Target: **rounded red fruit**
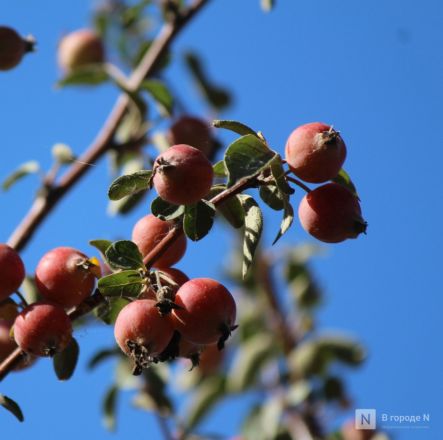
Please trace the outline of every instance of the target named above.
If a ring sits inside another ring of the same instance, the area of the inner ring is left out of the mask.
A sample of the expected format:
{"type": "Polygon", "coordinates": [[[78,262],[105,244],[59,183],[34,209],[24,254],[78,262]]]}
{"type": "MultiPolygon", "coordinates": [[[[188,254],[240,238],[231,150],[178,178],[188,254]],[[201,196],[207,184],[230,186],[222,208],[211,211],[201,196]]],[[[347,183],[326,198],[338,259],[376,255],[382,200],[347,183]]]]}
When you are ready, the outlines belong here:
{"type": "Polygon", "coordinates": [[[35,279],[38,290],[45,299],[65,307],[72,307],[79,304],[92,293],[95,283],[95,278],[88,261],[88,257],[76,249],[69,247],[58,247],[45,254],[39,262],[35,272],[35,279]]]}
{"type": "Polygon", "coordinates": [[[292,172],[298,177],[306,182],[315,183],[321,183],[335,178],[340,170],[346,158],[346,147],[339,133],[330,126],[318,122],[303,125],[295,129],[290,135],[287,141],[285,149],[285,158],[292,172]]]}
{"type": "Polygon", "coordinates": [[[224,354],[224,350],[219,350],[216,344],[206,346],[200,353],[198,368],[203,375],[209,375],[215,373],[219,368],[223,360],[224,354]]]}
{"type": "Polygon", "coordinates": [[[0,244],[0,301],[4,300],[18,289],[22,283],[25,277],[25,267],[18,253],[11,247],[5,244],[0,244]]]}
{"type": "Polygon", "coordinates": [[[86,65],[104,62],[105,56],[105,50],[101,38],[94,32],[88,29],[80,29],[69,34],[62,38],[59,44],[58,51],[58,62],[63,71],[69,71],[86,65]]]}
{"type": "Polygon", "coordinates": [[[168,135],[168,139],[171,145],[186,144],[195,147],[207,156],[211,153],[213,141],[210,127],[207,122],[199,118],[185,115],[176,120],[170,128],[168,135]]]}
{"type": "Polygon", "coordinates": [[[63,308],[55,304],[39,302],[26,307],[17,317],[14,324],[14,338],[20,348],[30,354],[38,356],[52,356],[57,353],[64,350],[72,339],[72,325],[70,320],[63,308]]]}
{"type": "Polygon", "coordinates": [[[329,243],[335,243],[343,241],[349,238],[355,238],[361,233],[366,231],[367,224],[362,217],[360,205],[356,196],[346,188],[341,185],[333,183],[330,183],[319,187],[305,195],[300,204],[298,213],[300,221],[304,229],[310,234],[319,240],[329,243]]]}
{"type": "Polygon", "coordinates": [[[26,39],[21,37],[14,29],[4,26],[0,26],[0,70],[10,70],[18,65],[26,53],[33,50],[34,40],[30,37],[26,39]]]}
{"type": "Polygon", "coordinates": [[[199,278],[197,279],[192,279],[181,286],[177,292],[175,298],[175,304],[180,307],[172,310],[171,318],[175,329],[181,333],[182,337],[196,344],[203,345],[218,343],[223,348],[223,342],[229,337],[231,330],[235,328],[236,308],[234,299],[228,290],[220,283],[215,280],[207,278],[199,278]]]}
{"type": "Polygon", "coordinates": [[[153,183],[156,190],[161,198],[170,203],[178,205],[188,205],[196,203],[206,195],[207,195],[212,185],[213,175],[213,169],[211,164],[204,154],[198,149],[185,144],[180,144],[171,147],[159,156],[157,158],[154,165],[154,174],[153,183]]]}
{"type": "MultiPolygon", "coordinates": [[[[172,223],[158,219],[155,215],[150,214],[141,218],[135,225],[132,232],[132,240],[138,247],[142,255],[145,256],[166,236],[172,227],[172,223]]],[[[185,253],[187,244],[186,237],[182,234],[153,265],[158,268],[169,267],[176,263],[182,258],[185,253]]]]}
{"type": "Polygon", "coordinates": [[[151,362],[153,357],[160,354],[167,346],[173,335],[173,328],[169,319],[166,317],[161,316],[156,306],[156,301],[148,299],[140,299],[132,302],[125,306],[120,312],[115,323],[114,333],[116,341],[123,352],[134,359],[137,365],[143,368],[151,362]]]}

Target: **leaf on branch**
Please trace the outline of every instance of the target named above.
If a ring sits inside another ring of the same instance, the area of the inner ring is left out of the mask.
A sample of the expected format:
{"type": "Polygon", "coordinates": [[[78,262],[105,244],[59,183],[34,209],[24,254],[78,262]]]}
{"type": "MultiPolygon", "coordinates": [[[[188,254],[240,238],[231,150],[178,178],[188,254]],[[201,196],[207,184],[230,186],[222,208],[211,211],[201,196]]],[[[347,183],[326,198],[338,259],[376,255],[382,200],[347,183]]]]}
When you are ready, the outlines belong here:
{"type": "Polygon", "coordinates": [[[5,192],[18,181],[24,177],[30,174],[34,174],[40,171],[40,164],[36,161],[30,161],[23,164],[4,180],[2,184],[2,188],[5,192]]]}
{"type": "Polygon", "coordinates": [[[359,197],[356,188],[349,175],[344,169],[341,169],[338,174],[332,181],[341,185],[345,187],[349,190],[359,199],[359,197]]]}
{"type": "Polygon", "coordinates": [[[91,240],[90,239],[89,244],[97,249],[102,255],[104,257],[106,253],[106,250],[112,245],[112,241],[101,239],[97,239],[95,240],[91,240]]]}
{"type": "Polygon", "coordinates": [[[137,246],[134,242],[127,240],[113,242],[106,250],[105,255],[107,262],[112,269],[144,269],[143,257],[140,252],[137,246]]]}
{"type": "Polygon", "coordinates": [[[243,250],[243,254],[242,277],[245,278],[249,268],[251,266],[254,254],[260,239],[263,227],[263,218],[261,210],[258,204],[251,196],[245,194],[237,196],[240,198],[244,212],[244,225],[245,229],[244,233],[243,250]]]}
{"type": "Polygon", "coordinates": [[[117,400],[119,390],[116,385],[112,385],[107,391],[103,399],[102,407],[103,415],[103,423],[106,428],[111,431],[115,431],[116,421],[116,416],[115,416],[117,400]]]}
{"type": "Polygon", "coordinates": [[[215,213],[215,208],[213,204],[205,200],[200,200],[197,204],[191,205],[185,207],[185,213],[183,221],[183,228],[187,237],[194,241],[198,241],[208,234],[213,225],[215,213]]]}
{"type": "Polygon", "coordinates": [[[68,346],[61,352],[57,353],[53,358],[53,367],[58,379],[63,381],[70,379],[74,372],[76,367],[79,355],[79,346],[75,338],[72,338],[68,346]]]}
{"type": "Polygon", "coordinates": [[[110,78],[106,68],[104,64],[90,64],[92,65],[83,66],[76,69],[66,74],[62,79],[57,82],[56,86],[60,88],[67,86],[78,85],[96,85],[101,84],[109,80],[110,78]]]}
{"type": "Polygon", "coordinates": [[[185,211],[185,205],[175,205],[168,202],[164,200],[159,196],[152,201],[151,206],[151,213],[155,216],[162,220],[167,221],[175,219],[181,216],[185,211]]]}
{"type": "Polygon", "coordinates": [[[121,176],[115,180],[111,185],[108,191],[108,196],[110,200],[118,200],[126,196],[128,196],[150,188],[152,174],[152,170],[142,170],[136,172],[132,174],[121,176]]]}
{"type": "Polygon", "coordinates": [[[106,296],[119,297],[119,296],[136,297],[140,294],[145,283],[145,281],[138,270],[128,270],[116,273],[115,273],[102,278],[98,281],[98,287],[101,293],[106,296]]]}
{"type": "MultiPolygon", "coordinates": [[[[241,201],[237,195],[228,198],[221,203],[217,204],[216,208],[217,212],[221,213],[227,222],[228,221],[234,228],[238,229],[244,225],[244,211],[242,206],[241,201]]],[[[214,185],[211,189],[207,196],[208,199],[210,199],[217,195],[226,190],[226,185],[214,185]]]]}
{"type": "Polygon", "coordinates": [[[110,325],[114,324],[120,311],[130,302],[128,299],[119,297],[110,297],[108,296],[105,302],[96,307],[93,312],[98,319],[102,320],[105,324],[110,325]]]}
{"type": "Polygon", "coordinates": [[[223,160],[220,161],[213,165],[214,176],[217,177],[227,177],[227,172],[225,164],[223,160]]]}
{"type": "Polygon", "coordinates": [[[8,397],[2,394],[0,394],[0,405],[13,414],[20,422],[24,422],[24,417],[22,412],[19,406],[15,401],[8,397]]]}
{"type": "Polygon", "coordinates": [[[257,133],[251,128],[244,124],[240,122],[231,120],[214,120],[212,124],[214,127],[226,129],[234,132],[242,136],[250,134],[256,136],[257,138],[257,133]]]}
{"type": "Polygon", "coordinates": [[[228,173],[228,187],[232,186],[240,179],[258,174],[262,170],[269,166],[271,161],[276,155],[275,151],[270,150],[264,142],[256,136],[250,134],[241,137],[231,144],[226,151],[224,160],[228,173]]]}
{"type": "MultiPolygon", "coordinates": [[[[104,349],[99,351],[88,361],[87,368],[91,370],[93,369],[105,360],[115,356],[117,356],[121,353],[118,349],[114,348],[110,349],[104,349]]],[[[126,300],[126,304],[128,303],[126,300]]]]}
{"type": "Polygon", "coordinates": [[[52,148],[52,155],[55,161],[60,164],[68,164],[73,163],[71,162],[75,160],[75,156],[73,153],[71,149],[68,145],[61,143],[56,143],[52,148]]]}
{"type": "Polygon", "coordinates": [[[164,84],[164,83],[158,80],[144,80],[141,85],[141,89],[147,91],[152,97],[155,101],[159,107],[161,112],[166,114],[168,117],[172,114],[174,102],[173,97],[168,88],[164,84]]]}
{"type": "Polygon", "coordinates": [[[260,186],[259,193],[261,198],[268,206],[274,210],[279,211],[284,209],[284,202],[280,193],[279,189],[276,185],[272,184],[269,184],[260,186]]]}

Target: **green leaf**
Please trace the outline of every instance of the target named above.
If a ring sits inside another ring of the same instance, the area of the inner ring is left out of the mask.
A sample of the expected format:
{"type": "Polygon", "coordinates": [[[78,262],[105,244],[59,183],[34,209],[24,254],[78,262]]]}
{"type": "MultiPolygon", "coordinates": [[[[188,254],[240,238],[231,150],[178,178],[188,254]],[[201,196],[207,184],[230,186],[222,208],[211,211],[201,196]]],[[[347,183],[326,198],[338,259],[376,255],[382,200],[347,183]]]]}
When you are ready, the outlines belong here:
{"type": "Polygon", "coordinates": [[[224,160],[228,171],[228,188],[244,177],[252,176],[258,173],[269,165],[270,161],[274,158],[276,153],[269,149],[262,140],[253,135],[249,134],[238,139],[231,144],[226,151],[224,160]]]}
{"type": "Polygon", "coordinates": [[[61,80],[56,83],[57,87],[62,87],[76,85],[96,85],[101,84],[109,80],[109,75],[106,68],[104,64],[90,64],[92,65],[83,66],[71,71],[64,76],[61,80]]]}
{"type": "Polygon", "coordinates": [[[294,213],[292,205],[288,201],[285,203],[283,217],[278,234],[277,235],[272,244],[274,245],[284,234],[290,227],[292,225],[294,217],[294,213]]]}
{"type": "Polygon", "coordinates": [[[269,185],[264,185],[260,186],[259,193],[262,200],[271,208],[277,211],[284,210],[284,202],[280,193],[279,189],[276,185],[272,185],[268,184],[269,185]]]}
{"type": "Polygon", "coordinates": [[[261,0],[261,6],[264,11],[268,12],[272,10],[275,6],[275,0],[261,0]]]}
{"type": "Polygon", "coordinates": [[[150,94],[160,107],[161,111],[163,111],[167,115],[171,115],[173,110],[173,97],[168,89],[161,81],[155,80],[144,80],[141,85],[141,89],[146,91],[150,94]]]}
{"type": "Polygon", "coordinates": [[[186,235],[193,241],[198,241],[208,234],[213,225],[215,213],[215,208],[213,204],[205,200],[200,200],[197,204],[186,206],[185,210],[185,214],[183,222],[183,228],[186,235]]]}
{"type": "Polygon", "coordinates": [[[214,176],[217,177],[227,177],[227,172],[224,160],[220,160],[220,161],[213,165],[214,176]]]}
{"type": "Polygon", "coordinates": [[[255,406],[247,417],[242,428],[242,433],[245,439],[250,440],[274,440],[292,438],[291,436],[285,437],[287,436],[280,437],[280,422],[283,410],[283,402],[280,396],[276,395],[263,402],[263,404],[255,406]]]}
{"type": "Polygon", "coordinates": [[[144,269],[143,257],[140,252],[136,244],[131,241],[127,240],[121,240],[113,243],[106,249],[105,255],[107,262],[111,268],[116,269],[144,269]]]}
{"type": "Polygon", "coordinates": [[[107,391],[104,397],[102,405],[103,417],[103,422],[106,428],[111,431],[115,430],[116,420],[115,414],[116,410],[117,399],[119,390],[116,385],[112,385],[107,391]]]}
{"type": "Polygon", "coordinates": [[[109,199],[114,201],[133,194],[143,190],[146,190],[150,188],[152,174],[152,170],[141,170],[129,175],[121,176],[115,180],[111,185],[108,191],[108,195],[109,199]]]}
{"type": "Polygon", "coordinates": [[[98,287],[101,293],[106,296],[116,296],[137,297],[145,284],[145,281],[138,270],[128,270],[116,273],[115,273],[102,278],[98,281],[98,287]]]}
{"type": "Polygon", "coordinates": [[[253,259],[254,254],[260,239],[263,228],[263,218],[260,207],[252,197],[247,195],[239,195],[245,215],[244,221],[245,227],[243,246],[243,255],[242,276],[245,278],[253,259]]]}
{"type": "Polygon", "coordinates": [[[186,430],[189,432],[193,430],[198,424],[208,413],[213,407],[225,394],[225,378],[221,376],[213,376],[202,382],[200,386],[195,389],[193,395],[193,399],[187,413],[187,417],[185,419],[187,422],[186,430]]]}
{"type": "Polygon", "coordinates": [[[24,417],[22,412],[19,406],[15,401],[8,397],[2,394],[0,394],[0,405],[2,406],[14,415],[20,422],[24,422],[24,417]]]}
{"type": "Polygon", "coordinates": [[[275,338],[268,334],[261,332],[249,338],[243,343],[238,351],[230,373],[228,377],[228,389],[233,392],[241,392],[251,387],[253,387],[262,371],[262,369],[276,354],[276,345],[275,338]]]}
{"type": "Polygon", "coordinates": [[[112,244],[112,241],[101,239],[97,239],[95,240],[91,240],[90,239],[89,244],[94,247],[105,257],[106,251],[112,244]]]}
{"type": "Polygon", "coordinates": [[[164,200],[159,196],[152,201],[151,206],[151,210],[152,214],[162,220],[166,221],[175,219],[181,216],[185,211],[185,205],[175,205],[168,202],[164,200]]]}
{"type": "Polygon", "coordinates": [[[121,298],[117,296],[118,297],[110,297],[106,298],[106,302],[103,303],[94,309],[94,313],[96,317],[103,321],[106,325],[113,325],[115,322],[119,313],[130,301],[125,298],[121,298]]]}
{"type": "Polygon", "coordinates": [[[24,177],[30,174],[36,173],[40,171],[40,164],[36,161],[30,161],[23,164],[4,180],[2,184],[2,188],[4,191],[8,190],[11,186],[24,177]]]}
{"type": "Polygon", "coordinates": [[[349,175],[344,169],[341,169],[338,174],[332,181],[341,185],[345,187],[351,191],[358,199],[359,197],[356,188],[349,175]]]}
{"type": "Polygon", "coordinates": [[[231,120],[214,120],[212,124],[214,127],[226,129],[234,132],[242,136],[250,134],[256,136],[257,138],[257,133],[251,128],[244,124],[240,122],[231,120]]]}
{"type": "Polygon", "coordinates": [[[245,225],[245,215],[244,211],[240,197],[237,195],[227,199],[223,202],[217,205],[217,209],[223,216],[234,228],[238,229],[245,225]]]}
{"type": "Polygon", "coordinates": [[[76,367],[79,355],[79,346],[75,338],[72,338],[69,344],[62,352],[56,353],[53,359],[53,364],[54,370],[59,380],[63,380],[62,381],[70,379],[74,372],[76,367]]]}
{"type": "Polygon", "coordinates": [[[106,349],[100,350],[88,361],[87,368],[91,370],[93,369],[105,360],[115,356],[118,356],[120,354],[120,350],[115,348],[111,348],[113,349],[106,349]]]}

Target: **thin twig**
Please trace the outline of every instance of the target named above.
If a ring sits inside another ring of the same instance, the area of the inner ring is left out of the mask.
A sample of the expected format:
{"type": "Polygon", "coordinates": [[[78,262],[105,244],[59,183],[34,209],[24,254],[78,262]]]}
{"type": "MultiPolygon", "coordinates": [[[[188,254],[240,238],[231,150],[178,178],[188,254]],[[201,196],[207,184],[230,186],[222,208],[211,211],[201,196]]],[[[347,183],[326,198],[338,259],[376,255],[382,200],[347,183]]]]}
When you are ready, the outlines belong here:
{"type": "Polygon", "coordinates": [[[286,179],[291,182],[295,184],[304,190],[308,193],[312,191],[311,190],[309,187],[299,180],[293,177],[286,175],[286,179]]]}

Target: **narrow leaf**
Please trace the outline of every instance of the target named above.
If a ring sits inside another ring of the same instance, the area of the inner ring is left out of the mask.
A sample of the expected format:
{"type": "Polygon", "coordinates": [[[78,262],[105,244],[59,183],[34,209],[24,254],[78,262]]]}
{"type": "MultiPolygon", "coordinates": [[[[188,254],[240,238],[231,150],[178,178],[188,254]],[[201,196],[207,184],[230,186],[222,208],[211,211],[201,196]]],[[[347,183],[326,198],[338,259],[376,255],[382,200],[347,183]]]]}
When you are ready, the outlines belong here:
{"type": "Polygon", "coordinates": [[[23,164],[4,180],[2,184],[2,188],[4,191],[8,190],[11,186],[24,177],[30,174],[37,173],[40,169],[39,163],[36,161],[30,161],[23,164]]]}
{"type": "Polygon", "coordinates": [[[15,401],[8,397],[2,394],[0,394],[0,405],[13,414],[20,422],[24,422],[24,417],[22,412],[19,406],[15,401]]]}
{"type": "Polygon", "coordinates": [[[341,169],[338,174],[334,179],[332,179],[334,182],[339,184],[345,187],[351,191],[358,199],[358,194],[356,188],[349,175],[344,169],[341,169]]]}
{"type": "Polygon", "coordinates": [[[173,97],[168,89],[161,81],[155,80],[145,80],[141,85],[141,89],[146,91],[150,94],[160,107],[162,111],[168,115],[172,115],[173,105],[173,97]]]}
{"type": "Polygon", "coordinates": [[[141,276],[139,271],[135,270],[127,270],[121,272],[112,274],[102,278],[98,282],[98,287],[101,293],[106,296],[118,296],[137,297],[140,293],[145,283],[144,279],[141,276]]]}
{"type": "Polygon", "coordinates": [[[185,205],[175,205],[165,201],[161,197],[157,197],[152,201],[151,206],[151,211],[153,215],[165,221],[172,220],[177,218],[184,214],[185,210],[185,205]]]}
{"type": "Polygon", "coordinates": [[[112,183],[108,191],[108,195],[109,199],[114,201],[133,194],[143,190],[149,189],[152,175],[152,171],[148,170],[141,170],[129,175],[125,175],[118,178],[112,183]]]}
{"type": "Polygon", "coordinates": [[[63,351],[56,354],[53,358],[53,364],[54,370],[59,380],[63,380],[62,381],[70,379],[74,372],[76,367],[79,355],[79,346],[75,338],[72,338],[70,343],[63,351]]]}
{"type": "Polygon", "coordinates": [[[102,406],[103,414],[103,422],[105,426],[108,430],[113,431],[115,428],[116,423],[116,419],[115,415],[118,393],[119,389],[113,384],[107,391],[104,397],[102,406]]]}
{"type": "Polygon", "coordinates": [[[121,240],[113,243],[106,249],[105,255],[107,262],[111,268],[116,269],[144,269],[143,257],[140,252],[136,244],[131,241],[127,240],[121,240]]]}
{"type": "Polygon", "coordinates": [[[185,214],[183,222],[184,233],[193,241],[198,241],[208,234],[213,225],[215,213],[215,208],[213,204],[204,200],[200,200],[197,204],[186,206],[185,210],[185,214]]]}
{"type": "Polygon", "coordinates": [[[250,134],[256,136],[257,136],[257,134],[253,129],[242,123],[237,121],[229,120],[214,120],[212,124],[215,126],[213,127],[226,129],[234,132],[242,136],[250,134]]]}
{"type": "Polygon", "coordinates": [[[94,247],[105,257],[106,251],[112,244],[112,241],[101,239],[95,239],[97,240],[93,240],[89,241],[89,244],[94,247]]]}

